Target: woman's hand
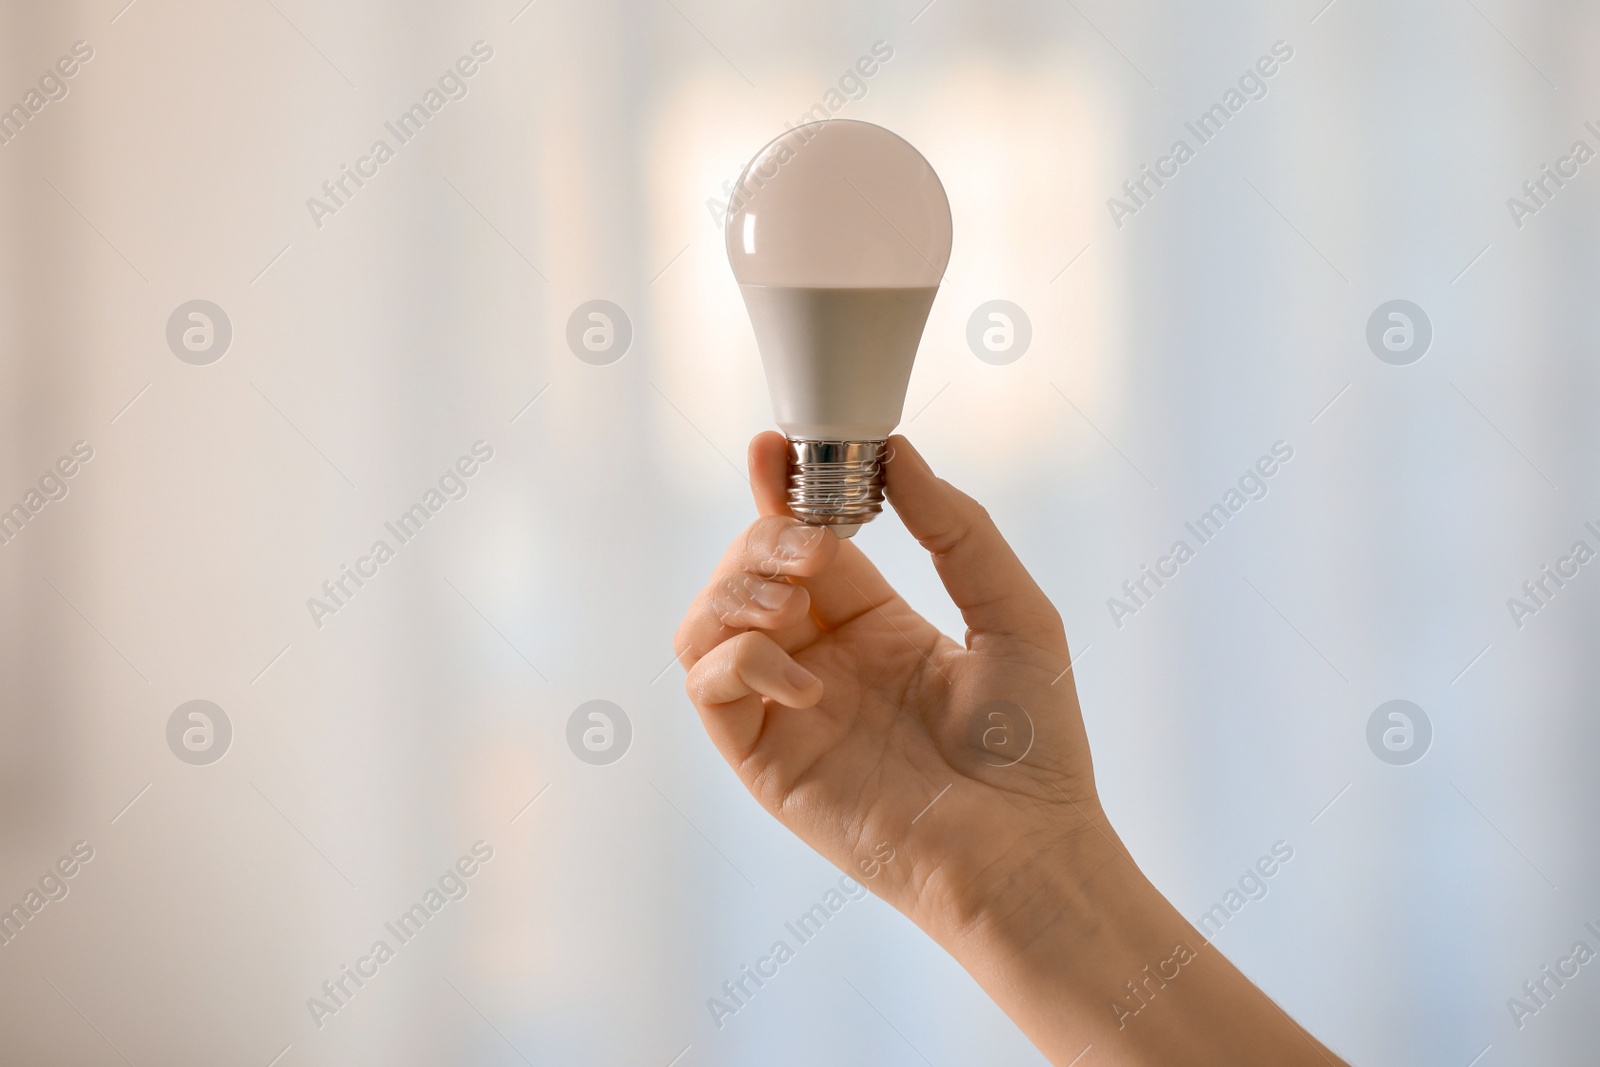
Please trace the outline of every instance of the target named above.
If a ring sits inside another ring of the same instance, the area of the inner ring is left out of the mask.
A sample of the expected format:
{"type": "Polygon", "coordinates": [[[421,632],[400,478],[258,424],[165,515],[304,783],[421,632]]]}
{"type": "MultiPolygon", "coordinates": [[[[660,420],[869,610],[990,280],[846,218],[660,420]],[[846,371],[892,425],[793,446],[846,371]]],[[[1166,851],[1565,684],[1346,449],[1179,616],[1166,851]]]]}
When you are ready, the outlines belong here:
{"type": "Polygon", "coordinates": [[[1091,828],[1087,813],[1096,808],[1093,779],[1060,618],[979,505],[937,477],[904,438],[894,438],[886,475],[891,501],[909,530],[926,547],[969,627],[966,648],[941,633],[900,598],[856,545],[791,518],[785,502],[785,444],[777,433],[757,436],[749,452],[759,520],[735,541],[679,629],[675,646],[689,670],[688,690],[714,743],[762,805],[815,849],[936,935],[957,930],[1004,892],[1004,879],[1031,855],[1091,828]]]}
{"type": "Polygon", "coordinates": [[[1092,1063],[1335,1063],[1181,919],[1135,867],[1100,809],[1061,619],[979,504],[937,477],[904,437],[891,438],[886,483],[889,501],[932,560],[968,628],[964,646],[940,632],[900,598],[856,545],[793,519],[785,503],[786,444],[770,431],[751,441],[751,485],[761,517],[736,539],[679,628],[674,647],[688,670],[687,689],[713,742],[758,802],[806,842],[913,920],[956,956],[1046,1054],[1063,1065],[1095,1045],[1103,1049],[1092,1063]]]}

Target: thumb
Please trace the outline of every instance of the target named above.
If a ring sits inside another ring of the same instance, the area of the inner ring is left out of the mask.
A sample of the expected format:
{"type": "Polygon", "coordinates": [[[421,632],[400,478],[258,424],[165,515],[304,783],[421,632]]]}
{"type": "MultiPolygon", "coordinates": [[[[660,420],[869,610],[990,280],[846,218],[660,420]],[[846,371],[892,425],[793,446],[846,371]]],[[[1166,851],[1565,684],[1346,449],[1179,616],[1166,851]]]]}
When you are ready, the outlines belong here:
{"type": "Polygon", "coordinates": [[[1060,616],[995,526],[987,511],[973,499],[938,477],[905,437],[896,434],[889,442],[891,457],[885,465],[887,496],[908,530],[930,554],[942,582],[969,627],[968,647],[984,634],[1023,639],[1029,643],[1065,655],[1066,644],[1060,616]]]}

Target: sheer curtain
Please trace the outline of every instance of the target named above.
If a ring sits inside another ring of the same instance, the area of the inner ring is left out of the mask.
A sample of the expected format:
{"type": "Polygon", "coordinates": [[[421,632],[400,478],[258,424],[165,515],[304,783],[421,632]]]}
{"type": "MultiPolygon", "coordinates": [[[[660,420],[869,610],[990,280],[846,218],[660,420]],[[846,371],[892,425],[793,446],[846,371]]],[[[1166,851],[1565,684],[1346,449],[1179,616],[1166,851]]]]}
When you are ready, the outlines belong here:
{"type": "MultiPolygon", "coordinates": [[[[15,1063],[1043,1063],[965,974],[875,898],[853,903],[730,1017],[707,1004],[837,880],[837,873],[756,808],[711,749],[686,702],[669,640],[680,613],[749,513],[743,445],[771,419],[753,340],[723,253],[717,211],[744,160],[787,124],[822,112],[886,124],[922,149],[948,186],[956,246],[920,352],[902,423],[944,475],[985,501],[1065,615],[1106,806],[1144,869],[1282,1005],[1355,1063],[1575,1063],[1594,1040],[1587,973],[1526,990],[1594,933],[1594,588],[1576,541],[1600,551],[1593,422],[1594,163],[1593,12],[1580,5],[1160,4],[630,4],[99,0],[0,12],[0,509],[0,907],[19,906],[0,946],[0,1029],[15,1063]],[[1020,307],[1032,339],[1013,363],[978,358],[968,323],[992,299],[1020,307]],[[573,345],[591,307],[605,307],[614,348],[573,345]],[[573,738],[599,723],[614,746],[598,755],[573,738]]],[[[912,602],[959,635],[927,560],[890,515],[860,539],[912,602]]]]}

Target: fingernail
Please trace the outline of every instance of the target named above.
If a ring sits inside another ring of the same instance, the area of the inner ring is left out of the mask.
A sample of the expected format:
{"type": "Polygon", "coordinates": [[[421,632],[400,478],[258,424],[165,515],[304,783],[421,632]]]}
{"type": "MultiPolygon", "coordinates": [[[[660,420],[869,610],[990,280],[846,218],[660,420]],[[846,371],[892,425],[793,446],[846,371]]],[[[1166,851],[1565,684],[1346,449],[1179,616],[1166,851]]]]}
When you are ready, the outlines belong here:
{"type": "Polygon", "coordinates": [[[785,680],[792,688],[798,691],[806,690],[818,681],[815,675],[793,661],[787,668],[785,674],[785,680]]]}
{"type": "Polygon", "coordinates": [[[820,544],[825,531],[822,527],[797,524],[783,530],[778,537],[777,549],[780,557],[789,560],[797,559],[815,549],[820,544]]]}
{"type": "Polygon", "coordinates": [[[796,587],[788,583],[762,581],[752,593],[753,600],[761,607],[768,610],[775,610],[788,603],[796,587]]]}

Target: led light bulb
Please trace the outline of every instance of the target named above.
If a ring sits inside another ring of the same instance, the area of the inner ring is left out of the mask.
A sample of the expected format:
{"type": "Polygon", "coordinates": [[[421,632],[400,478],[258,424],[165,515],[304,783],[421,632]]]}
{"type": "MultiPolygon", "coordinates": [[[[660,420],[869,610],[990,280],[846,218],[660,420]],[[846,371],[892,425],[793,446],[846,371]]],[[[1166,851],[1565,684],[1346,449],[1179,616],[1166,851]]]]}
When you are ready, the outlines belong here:
{"type": "Polygon", "coordinates": [[[882,509],[884,442],[900,420],[912,365],[928,315],[949,258],[952,233],[948,199],[936,174],[921,154],[902,138],[876,125],[852,120],[826,120],[795,127],[762,148],[741,173],[727,217],[725,235],[730,262],[750,315],[778,424],[790,442],[788,500],[795,515],[808,524],[831,526],[840,537],[851,536],[882,509]]]}

